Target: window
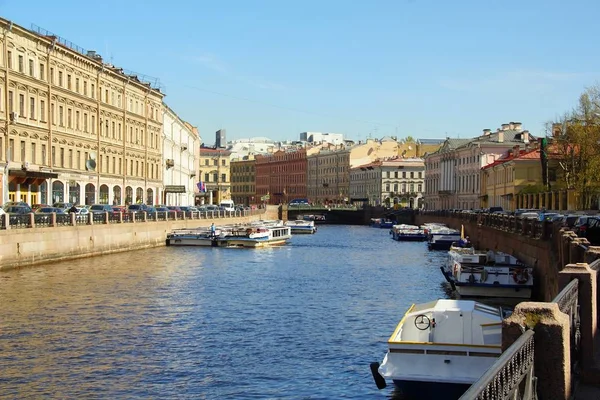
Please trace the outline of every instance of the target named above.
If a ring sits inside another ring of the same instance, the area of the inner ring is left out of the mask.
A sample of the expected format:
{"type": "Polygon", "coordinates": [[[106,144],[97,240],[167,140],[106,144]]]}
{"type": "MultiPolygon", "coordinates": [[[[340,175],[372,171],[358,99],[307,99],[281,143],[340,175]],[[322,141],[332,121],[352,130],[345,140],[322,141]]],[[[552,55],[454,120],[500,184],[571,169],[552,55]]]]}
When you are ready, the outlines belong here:
{"type": "Polygon", "coordinates": [[[13,52],[9,51],[7,53],[8,68],[12,69],[12,53],[13,52]]]}
{"type": "Polygon", "coordinates": [[[25,116],[24,109],[25,111],[25,96],[22,94],[20,94],[19,97],[19,115],[21,116],[25,116]]]}
{"type": "Polygon", "coordinates": [[[67,124],[68,128],[72,128],[72,110],[70,107],[67,111],[67,124]]]}
{"type": "Polygon", "coordinates": [[[213,160],[213,165],[216,166],[218,165],[218,160],[216,159],[213,160]]]}
{"type": "Polygon", "coordinates": [[[61,88],[63,85],[63,73],[64,72],[60,71],[58,73],[58,84],[61,88]]]}
{"type": "Polygon", "coordinates": [[[35,119],[35,105],[36,101],[34,97],[30,97],[30,109],[29,118],[31,119],[35,119]]]}
{"type": "Polygon", "coordinates": [[[90,90],[92,99],[93,98],[95,98],[95,85],[93,84],[91,84],[91,88],[90,90]]]}
{"type": "Polygon", "coordinates": [[[205,165],[208,166],[209,164],[209,160],[207,159],[205,159],[205,165]]]}
{"type": "Polygon", "coordinates": [[[210,181],[209,176],[209,175],[210,174],[206,173],[204,175],[204,180],[205,182],[209,182],[210,181]]]}
{"type": "Polygon", "coordinates": [[[105,91],[105,102],[108,103],[109,101],[109,91],[107,88],[105,91]]]}
{"type": "Polygon", "coordinates": [[[51,158],[52,166],[56,166],[56,151],[55,146],[52,146],[52,150],[51,158]]]}
{"type": "Polygon", "coordinates": [[[116,131],[115,126],[116,126],[115,122],[112,122],[112,138],[115,139],[116,137],[116,131]]]}
{"type": "Polygon", "coordinates": [[[69,149],[69,153],[68,155],[69,161],[68,159],[69,163],[69,168],[73,168],[73,150],[71,149],[69,149]]]}
{"type": "Polygon", "coordinates": [[[52,66],[50,69],[50,83],[54,84],[54,69],[52,66]]]}
{"type": "Polygon", "coordinates": [[[20,148],[21,152],[20,157],[20,161],[25,161],[26,155],[26,145],[25,141],[21,141],[20,144],[20,148]]]}
{"type": "Polygon", "coordinates": [[[44,122],[46,121],[45,108],[45,102],[44,100],[40,100],[40,121],[44,122]]]}
{"type": "Polygon", "coordinates": [[[8,158],[10,160],[14,160],[14,139],[10,139],[9,142],[9,146],[8,153],[9,151],[8,158]]]}
{"type": "Polygon", "coordinates": [[[11,91],[9,91],[8,96],[8,104],[9,112],[13,112],[13,92],[11,91]]]}
{"type": "Polygon", "coordinates": [[[121,95],[119,94],[117,98],[118,102],[117,104],[120,109],[121,105],[121,95]]]}
{"type": "Polygon", "coordinates": [[[78,94],[79,92],[79,78],[76,78],[75,81],[75,90],[78,94]]]}
{"type": "Polygon", "coordinates": [[[84,113],[83,116],[83,122],[84,132],[88,133],[88,117],[87,113],[84,113]]]}
{"type": "Polygon", "coordinates": [[[31,161],[32,163],[36,163],[36,143],[31,143],[31,161]]]}
{"type": "Polygon", "coordinates": [[[64,148],[60,148],[60,166],[64,168],[65,164],[65,155],[64,148]]]}
{"type": "Polygon", "coordinates": [[[87,81],[84,80],[83,83],[83,93],[86,97],[87,95],[87,81]]]}
{"type": "Polygon", "coordinates": [[[77,151],[76,156],[76,167],[77,169],[81,169],[81,151],[77,151]]]}
{"type": "Polygon", "coordinates": [[[414,172],[411,171],[410,174],[410,178],[414,178],[414,172]]]}
{"type": "Polygon", "coordinates": [[[72,90],[72,82],[71,75],[69,74],[67,74],[67,88],[70,90],[72,90]]]}
{"type": "Polygon", "coordinates": [[[18,58],[18,70],[20,73],[24,73],[24,59],[23,55],[19,55],[18,58]]]}
{"type": "Polygon", "coordinates": [[[91,130],[92,134],[95,134],[96,132],[96,126],[95,115],[92,115],[91,118],[91,130]]]}
{"type": "Polygon", "coordinates": [[[45,65],[42,63],[40,63],[39,66],[39,76],[40,80],[45,80],[45,65]]]}
{"type": "Polygon", "coordinates": [[[218,182],[218,174],[216,173],[213,174],[214,182],[218,182]]]}
{"type": "Polygon", "coordinates": [[[105,121],[105,136],[108,137],[109,131],[109,122],[107,118],[105,121]]]}
{"type": "Polygon", "coordinates": [[[122,127],[121,123],[118,123],[118,139],[121,140],[122,140],[122,127]]]}
{"type": "Polygon", "coordinates": [[[46,160],[46,145],[44,144],[42,144],[41,147],[42,165],[46,165],[47,161],[46,160]]]}
{"type": "Polygon", "coordinates": [[[63,106],[59,106],[59,126],[64,126],[64,111],[63,106]]]}
{"type": "Polygon", "coordinates": [[[221,160],[221,165],[224,166],[226,165],[226,160],[224,159],[221,160]]]}
{"type": "Polygon", "coordinates": [[[80,130],[80,112],[78,111],[76,111],[75,116],[75,126],[76,130],[80,130]]]}
{"type": "Polygon", "coordinates": [[[56,125],[55,110],[55,104],[53,103],[51,103],[51,116],[50,114],[52,124],[55,125],[56,125]]]}
{"type": "Polygon", "coordinates": [[[29,75],[33,77],[34,75],[34,60],[30,59],[29,62],[29,75]]]}
{"type": "Polygon", "coordinates": [[[227,182],[226,175],[227,174],[221,174],[221,182],[227,182]]]}

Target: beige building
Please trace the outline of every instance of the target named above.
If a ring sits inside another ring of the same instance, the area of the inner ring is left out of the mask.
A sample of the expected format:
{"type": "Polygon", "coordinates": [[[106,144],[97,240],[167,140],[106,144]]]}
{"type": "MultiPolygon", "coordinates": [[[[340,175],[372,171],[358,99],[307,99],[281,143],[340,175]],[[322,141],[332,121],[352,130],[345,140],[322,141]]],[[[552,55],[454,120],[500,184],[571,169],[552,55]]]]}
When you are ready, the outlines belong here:
{"type": "Polygon", "coordinates": [[[0,18],[0,165],[6,166],[2,172],[3,201],[18,200],[35,203],[73,202],[79,204],[107,203],[122,204],[137,202],[157,203],[165,167],[162,163],[162,118],[161,105],[164,94],[159,91],[158,83],[103,62],[102,58],[93,51],[85,51],[69,42],[41,29],[34,32],[0,18]]]}
{"type": "Polygon", "coordinates": [[[361,143],[351,146],[326,144],[308,149],[307,184],[308,201],[318,203],[335,203],[351,201],[350,189],[350,169],[357,166],[369,164],[378,159],[393,158],[399,154],[402,145],[393,138],[384,138],[380,140],[368,139],[366,143],[361,143]]]}
{"type": "Polygon", "coordinates": [[[231,196],[235,204],[239,204],[247,206],[259,203],[261,201],[256,199],[256,185],[255,164],[254,155],[244,156],[242,159],[235,159],[231,160],[230,168],[231,172],[231,196]]]}
{"type": "Polygon", "coordinates": [[[199,179],[203,190],[196,194],[196,204],[214,204],[218,205],[222,200],[227,200],[231,199],[230,162],[230,151],[221,148],[207,147],[201,147],[199,157],[199,179]]]}

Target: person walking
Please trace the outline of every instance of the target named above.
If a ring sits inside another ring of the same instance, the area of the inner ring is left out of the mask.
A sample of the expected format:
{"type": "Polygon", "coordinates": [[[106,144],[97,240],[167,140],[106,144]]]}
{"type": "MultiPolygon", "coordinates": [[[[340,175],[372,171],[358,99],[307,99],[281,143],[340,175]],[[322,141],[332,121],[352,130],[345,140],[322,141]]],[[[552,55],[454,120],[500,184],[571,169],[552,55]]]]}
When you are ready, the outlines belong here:
{"type": "Polygon", "coordinates": [[[71,205],[73,206],[69,209],[69,213],[77,213],[78,211],[77,207],[75,205],[71,205]]]}

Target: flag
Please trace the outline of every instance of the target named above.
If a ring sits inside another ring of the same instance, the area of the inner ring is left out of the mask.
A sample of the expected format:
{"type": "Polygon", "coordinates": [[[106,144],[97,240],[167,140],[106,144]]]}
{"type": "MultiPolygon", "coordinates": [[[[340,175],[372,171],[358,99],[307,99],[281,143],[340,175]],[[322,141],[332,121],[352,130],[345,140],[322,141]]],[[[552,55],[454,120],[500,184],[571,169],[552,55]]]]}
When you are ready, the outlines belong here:
{"type": "Polygon", "coordinates": [[[200,193],[201,192],[206,192],[206,185],[201,181],[197,183],[197,187],[200,193]]]}

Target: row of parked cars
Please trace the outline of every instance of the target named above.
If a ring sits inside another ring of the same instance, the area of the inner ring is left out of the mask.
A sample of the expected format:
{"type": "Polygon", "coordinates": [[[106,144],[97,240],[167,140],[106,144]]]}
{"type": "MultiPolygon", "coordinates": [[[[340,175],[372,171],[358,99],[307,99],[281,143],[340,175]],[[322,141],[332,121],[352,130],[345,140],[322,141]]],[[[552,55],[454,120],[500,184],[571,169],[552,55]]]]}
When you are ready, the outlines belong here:
{"type": "MultiPolygon", "coordinates": [[[[102,213],[107,212],[112,214],[138,212],[145,212],[149,214],[160,212],[167,212],[171,211],[178,212],[214,212],[225,211],[226,207],[214,205],[190,206],[171,206],[159,205],[155,206],[143,204],[133,204],[126,206],[115,206],[107,204],[95,204],[91,205],[75,206],[76,211],[74,211],[72,203],[59,202],[52,205],[44,204],[35,204],[32,206],[24,202],[9,202],[0,207],[0,215],[7,213],[13,215],[20,215],[32,213],[45,214],[55,213],[60,214],[74,212],[77,214],[102,213]]],[[[243,210],[244,206],[236,206],[234,210],[243,210]]]]}

